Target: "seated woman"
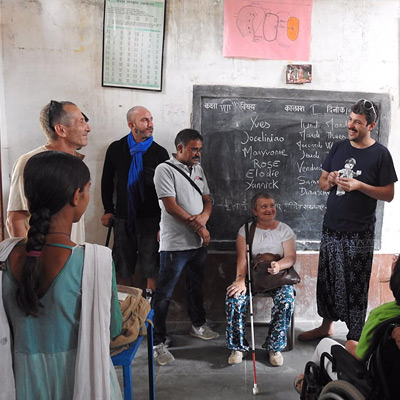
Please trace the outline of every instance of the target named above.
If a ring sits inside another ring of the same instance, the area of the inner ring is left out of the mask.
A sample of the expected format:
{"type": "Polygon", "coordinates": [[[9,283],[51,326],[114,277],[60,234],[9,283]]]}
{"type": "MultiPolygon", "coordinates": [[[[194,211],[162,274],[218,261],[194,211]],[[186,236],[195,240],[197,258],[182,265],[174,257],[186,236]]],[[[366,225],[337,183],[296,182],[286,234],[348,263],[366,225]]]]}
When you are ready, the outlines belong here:
{"type": "MultiPolygon", "coordinates": [[[[29,206],[30,218],[30,228],[26,238],[7,239],[0,244],[1,260],[6,260],[6,271],[2,273],[2,295],[0,299],[0,312],[5,310],[12,337],[12,364],[7,371],[13,371],[15,382],[15,393],[6,398],[43,400],[92,399],[122,399],[118,381],[109,354],[110,337],[116,336],[121,332],[122,317],[118,302],[115,277],[110,250],[102,246],[90,245],[77,245],[70,240],[72,223],[79,221],[86,209],[89,201],[90,176],[88,168],[81,160],[69,154],[47,150],[30,158],[24,170],[24,187],[29,206]]],[[[5,356],[0,362],[3,372],[5,356]]],[[[5,380],[1,377],[1,388],[5,380]]]]}
{"type": "MultiPolygon", "coordinates": [[[[271,195],[265,192],[255,194],[251,201],[251,209],[256,218],[256,227],[252,245],[252,257],[265,253],[279,254],[281,260],[272,262],[268,272],[274,274],[282,270],[293,266],[296,260],[295,241],[295,234],[289,226],[279,221],[275,220],[276,212],[275,202],[271,195]]],[[[226,346],[232,351],[228,360],[228,364],[241,363],[244,352],[249,350],[249,346],[245,336],[245,324],[249,301],[246,284],[247,261],[245,231],[245,226],[241,226],[236,240],[237,256],[236,280],[227,288],[226,307],[227,324],[226,333],[226,346]]],[[[286,334],[289,327],[293,311],[294,301],[294,290],[293,285],[285,285],[269,291],[274,303],[271,312],[271,318],[268,335],[263,346],[268,351],[270,363],[275,366],[280,366],[284,363],[281,350],[285,348],[287,343],[286,334]]]]}
{"type": "MultiPolygon", "coordinates": [[[[392,266],[392,272],[390,280],[390,288],[396,301],[385,303],[371,311],[371,312],[363,328],[359,342],[352,340],[348,340],[345,345],[346,350],[356,358],[362,361],[367,361],[370,345],[377,326],[381,323],[395,317],[400,316],[400,260],[398,256],[394,256],[392,266]]],[[[338,345],[339,343],[332,339],[328,338],[324,338],[318,344],[311,359],[315,364],[319,366],[322,353],[326,352],[330,354],[332,345],[338,345]]],[[[301,374],[295,378],[294,385],[297,392],[301,393],[304,376],[305,375],[301,374]]],[[[332,380],[337,380],[337,374],[333,372],[331,363],[328,359],[325,364],[325,369],[332,380]]],[[[396,341],[396,332],[393,332],[393,337],[396,341]]]]}

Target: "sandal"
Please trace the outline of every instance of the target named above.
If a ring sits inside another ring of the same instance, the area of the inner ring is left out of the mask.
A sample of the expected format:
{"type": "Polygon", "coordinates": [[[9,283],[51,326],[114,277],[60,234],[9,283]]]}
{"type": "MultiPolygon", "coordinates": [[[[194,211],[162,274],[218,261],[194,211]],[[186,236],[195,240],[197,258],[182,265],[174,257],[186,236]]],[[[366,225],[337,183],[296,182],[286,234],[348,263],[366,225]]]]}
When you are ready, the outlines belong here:
{"type": "Polygon", "coordinates": [[[305,375],[301,374],[295,378],[293,384],[295,389],[298,394],[301,394],[302,390],[303,383],[304,377],[304,376],[305,375]]]}

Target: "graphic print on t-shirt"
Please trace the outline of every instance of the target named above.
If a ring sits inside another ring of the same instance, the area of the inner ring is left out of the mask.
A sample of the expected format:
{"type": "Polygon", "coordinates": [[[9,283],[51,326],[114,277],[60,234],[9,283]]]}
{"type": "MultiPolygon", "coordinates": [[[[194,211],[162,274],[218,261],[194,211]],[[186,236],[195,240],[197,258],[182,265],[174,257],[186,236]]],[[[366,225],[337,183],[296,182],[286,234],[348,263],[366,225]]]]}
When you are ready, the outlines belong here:
{"type": "MultiPolygon", "coordinates": [[[[338,171],[339,175],[339,177],[350,178],[354,178],[362,174],[361,170],[353,171],[353,167],[354,168],[356,164],[356,160],[354,158],[350,158],[345,161],[345,163],[344,168],[338,171]]],[[[337,186],[336,195],[341,196],[345,194],[344,190],[338,187],[337,186]]]]}

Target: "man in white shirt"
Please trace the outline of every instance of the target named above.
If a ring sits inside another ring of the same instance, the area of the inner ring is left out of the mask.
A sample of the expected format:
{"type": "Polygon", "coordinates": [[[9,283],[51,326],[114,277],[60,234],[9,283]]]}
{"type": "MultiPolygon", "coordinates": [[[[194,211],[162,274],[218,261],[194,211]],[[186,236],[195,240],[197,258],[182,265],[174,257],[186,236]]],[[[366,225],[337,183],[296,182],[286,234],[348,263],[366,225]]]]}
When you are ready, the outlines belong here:
{"type": "MultiPolygon", "coordinates": [[[[88,135],[91,129],[88,123],[88,119],[73,102],[65,101],[59,102],[53,100],[42,108],[40,115],[40,123],[43,131],[47,138],[47,144],[23,155],[15,162],[12,172],[8,206],[7,209],[7,229],[10,237],[22,237],[26,236],[29,226],[28,221],[29,215],[27,202],[24,191],[23,172],[27,161],[34,155],[41,152],[51,150],[60,151],[71,154],[83,159],[83,155],[76,151],[87,145],[88,135]]],[[[72,226],[71,240],[77,243],[84,243],[85,239],[84,224],[83,215],[81,220],[72,226]]]]}

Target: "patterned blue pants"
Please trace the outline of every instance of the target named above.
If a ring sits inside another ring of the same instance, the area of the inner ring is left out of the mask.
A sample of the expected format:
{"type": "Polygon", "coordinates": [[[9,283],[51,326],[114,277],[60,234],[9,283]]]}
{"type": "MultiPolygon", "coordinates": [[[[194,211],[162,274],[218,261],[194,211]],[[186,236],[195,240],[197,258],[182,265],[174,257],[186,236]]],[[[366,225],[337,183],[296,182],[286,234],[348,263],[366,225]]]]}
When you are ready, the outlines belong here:
{"type": "MultiPolygon", "coordinates": [[[[286,347],[287,341],[286,335],[289,328],[294,306],[294,290],[293,285],[285,285],[267,292],[273,299],[274,304],[271,311],[271,318],[268,335],[263,346],[267,350],[280,351],[286,347]]],[[[247,293],[236,298],[227,296],[225,302],[225,308],[227,321],[226,334],[226,345],[228,349],[240,351],[249,351],[250,347],[245,337],[245,326],[249,302],[249,296],[247,293]]]]}

